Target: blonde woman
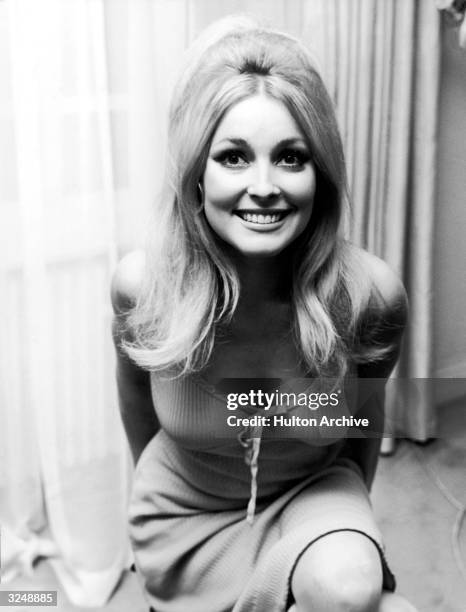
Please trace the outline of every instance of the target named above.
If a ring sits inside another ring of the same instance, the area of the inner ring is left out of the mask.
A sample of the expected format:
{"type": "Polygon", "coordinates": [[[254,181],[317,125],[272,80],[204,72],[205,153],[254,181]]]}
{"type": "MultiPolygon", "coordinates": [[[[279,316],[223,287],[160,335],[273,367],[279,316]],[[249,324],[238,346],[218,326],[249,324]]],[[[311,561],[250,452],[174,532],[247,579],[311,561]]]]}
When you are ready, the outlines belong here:
{"type": "MultiPolygon", "coordinates": [[[[403,287],[384,262],[346,242],[341,235],[346,191],[344,157],[331,101],[306,49],[296,40],[240,17],[215,24],[195,43],[174,94],[170,112],[166,182],[147,253],[131,253],[120,262],[113,281],[114,334],[118,357],[118,385],[122,416],[136,466],[130,512],[130,532],[137,567],[151,608],[157,612],[405,611],[415,609],[394,593],[395,583],[384,556],[381,536],[374,522],[368,494],[375,470],[380,440],[376,437],[325,436],[316,428],[295,426],[284,437],[272,428],[244,426],[230,434],[226,397],[218,383],[230,379],[274,381],[302,379],[345,381],[356,378],[387,378],[395,363],[406,316],[406,299],[403,287]]],[[[381,392],[353,410],[357,418],[367,417],[373,431],[382,431],[381,392]]]]}

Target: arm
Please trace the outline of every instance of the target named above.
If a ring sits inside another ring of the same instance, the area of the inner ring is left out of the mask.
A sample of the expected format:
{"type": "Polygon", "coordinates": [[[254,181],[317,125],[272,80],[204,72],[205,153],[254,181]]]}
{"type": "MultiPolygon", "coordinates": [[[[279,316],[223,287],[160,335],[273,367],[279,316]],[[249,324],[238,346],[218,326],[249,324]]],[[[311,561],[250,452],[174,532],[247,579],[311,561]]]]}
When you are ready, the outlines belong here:
{"type": "Polygon", "coordinates": [[[359,418],[368,418],[371,431],[379,432],[372,437],[348,438],[341,455],[353,459],[361,469],[368,487],[372,485],[378,460],[384,425],[385,384],[398,360],[403,332],[406,324],[408,308],[406,293],[401,282],[385,263],[375,257],[367,254],[367,262],[379,297],[380,319],[381,325],[373,337],[374,341],[384,346],[389,346],[390,350],[384,358],[378,361],[359,365],[357,374],[359,379],[378,379],[376,387],[371,384],[372,392],[367,398],[359,396],[356,413],[359,418]]]}
{"type": "Polygon", "coordinates": [[[138,251],[127,255],[122,259],[117,268],[112,281],[111,294],[114,316],[112,326],[112,332],[117,358],[116,373],[120,413],[135,464],[148,442],[152,439],[160,427],[157,419],[152,400],[149,373],[138,366],[124,353],[121,347],[121,342],[125,337],[123,322],[128,311],[134,305],[142,277],[144,266],[144,254],[138,251]]]}

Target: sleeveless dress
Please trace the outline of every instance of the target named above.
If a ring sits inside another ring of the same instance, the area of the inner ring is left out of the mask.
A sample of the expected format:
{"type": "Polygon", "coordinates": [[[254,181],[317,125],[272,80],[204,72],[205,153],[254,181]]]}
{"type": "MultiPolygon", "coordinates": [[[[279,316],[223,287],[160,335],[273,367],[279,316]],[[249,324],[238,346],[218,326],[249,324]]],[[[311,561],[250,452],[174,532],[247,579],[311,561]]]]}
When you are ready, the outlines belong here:
{"type": "MultiPolygon", "coordinates": [[[[361,532],[375,543],[381,556],[385,590],[395,590],[395,581],[384,559],[382,539],[373,516],[367,487],[358,464],[342,455],[345,431],[341,428],[290,426],[281,429],[265,427],[232,427],[227,424],[227,416],[250,417],[247,407],[230,413],[226,408],[226,398],[197,376],[168,380],[151,373],[152,394],[161,429],[147,445],[137,463],[129,511],[129,530],[137,570],[149,605],[157,612],[286,612],[293,602],[290,586],[292,572],[300,556],[312,542],[331,532],[346,530],[361,532]]],[[[288,409],[286,416],[299,414],[288,409]]]]}

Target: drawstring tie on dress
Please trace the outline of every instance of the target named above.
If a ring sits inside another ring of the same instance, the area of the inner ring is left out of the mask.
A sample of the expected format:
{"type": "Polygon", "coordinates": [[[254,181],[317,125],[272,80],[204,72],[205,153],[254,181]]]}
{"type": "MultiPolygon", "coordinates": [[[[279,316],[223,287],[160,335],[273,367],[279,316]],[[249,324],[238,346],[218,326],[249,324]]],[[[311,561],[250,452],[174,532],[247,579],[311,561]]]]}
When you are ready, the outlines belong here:
{"type": "Polygon", "coordinates": [[[250,467],[251,481],[250,496],[247,509],[246,521],[251,525],[253,524],[256,506],[258,485],[257,486],[258,463],[261,441],[261,437],[260,437],[262,428],[255,427],[254,430],[258,430],[259,436],[257,437],[256,431],[254,437],[246,437],[250,432],[248,426],[237,436],[240,443],[245,449],[245,463],[250,467]]]}

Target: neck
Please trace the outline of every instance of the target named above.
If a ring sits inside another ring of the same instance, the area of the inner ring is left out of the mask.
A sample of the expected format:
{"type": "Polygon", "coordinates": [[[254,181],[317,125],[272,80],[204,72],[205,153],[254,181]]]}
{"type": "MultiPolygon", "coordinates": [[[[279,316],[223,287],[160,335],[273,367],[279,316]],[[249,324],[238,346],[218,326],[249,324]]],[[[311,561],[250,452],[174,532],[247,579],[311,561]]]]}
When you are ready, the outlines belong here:
{"type": "Polygon", "coordinates": [[[231,338],[247,338],[250,343],[253,338],[273,335],[275,339],[280,332],[289,332],[292,319],[291,306],[292,274],[292,258],[289,251],[272,257],[247,257],[235,251],[229,250],[228,254],[238,273],[240,284],[240,295],[232,324],[229,329],[224,331],[231,338]]]}
{"type": "Polygon", "coordinates": [[[290,254],[281,254],[271,257],[248,257],[235,253],[232,258],[238,272],[241,286],[241,294],[239,306],[260,305],[261,303],[280,302],[288,301],[291,289],[292,277],[292,264],[290,254]]]}

